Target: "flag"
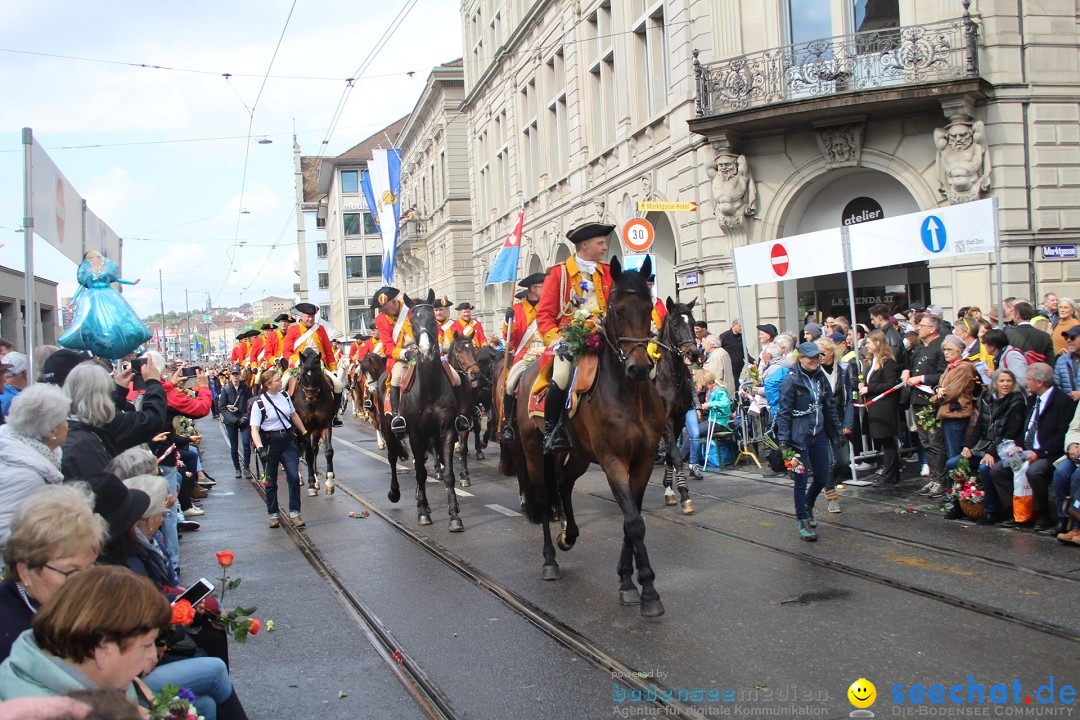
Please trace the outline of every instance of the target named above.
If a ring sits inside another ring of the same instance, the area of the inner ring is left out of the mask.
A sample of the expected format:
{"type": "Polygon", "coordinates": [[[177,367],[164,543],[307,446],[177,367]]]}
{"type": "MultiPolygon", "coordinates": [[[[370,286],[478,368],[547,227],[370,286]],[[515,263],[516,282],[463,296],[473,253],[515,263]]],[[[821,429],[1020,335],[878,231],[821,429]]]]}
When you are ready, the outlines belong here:
{"type": "Polygon", "coordinates": [[[201,343],[198,337],[199,336],[195,336],[194,341],[194,349],[196,354],[202,354],[202,348],[201,343]]]}
{"type": "Polygon", "coordinates": [[[382,279],[385,285],[393,285],[396,248],[400,210],[400,152],[396,149],[380,149],[373,151],[372,159],[368,163],[368,175],[371,195],[368,199],[373,212],[378,218],[378,225],[383,247],[382,279]]]}
{"type": "Polygon", "coordinates": [[[367,335],[368,333],[365,322],[365,318],[363,314],[360,315],[360,320],[359,333],[362,334],[367,335]]]}
{"type": "Polygon", "coordinates": [[[227,347],[226,342],[224,339],[219,339],[218,344],[218,348],[221,352],[222,351],[226,350],[227,347]]]}
{"type": "Polygon", "coordinates": [[[514,229],[507,236],[502,247],[493,263],[485,284],[493,284],[505,282],[515,282],[523,228],[523,208],[519,213],[514,229]]]}

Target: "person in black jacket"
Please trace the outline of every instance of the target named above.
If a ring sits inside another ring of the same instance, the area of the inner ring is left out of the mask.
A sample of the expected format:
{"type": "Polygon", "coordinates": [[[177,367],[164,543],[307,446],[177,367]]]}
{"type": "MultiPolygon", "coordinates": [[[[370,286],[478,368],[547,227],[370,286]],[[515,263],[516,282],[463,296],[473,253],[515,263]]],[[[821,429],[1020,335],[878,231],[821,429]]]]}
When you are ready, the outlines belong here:
{"type": "Polygon", "coordinates": [[[126,401],[127,385],[134,376],[130,370],[121,372],[114,378],[96,361],[87,361],[76,366],[67,376],[63,387],[72,399],[72,417],[69,421],[69,434],[63,446],[61,471],[66,480],[75,480],[102,472],[112,458],[127,449],[149,441],[168,427],[166,413],[166,396],[160,381],[160,372],[148,362],[143,368],[143,378],[146,383],[146,391],[139,410],[134,410],[126,401]],[[132,408],[128,410],[118,409],[118,406],[132,408]]]}
{"type": "Polygon", "coordinates": [[[249,479],[253,477],[249,467],[251,455],[251,442],[249,422],[249,408],[252,394],[248,384],[241,382],[242,369],[238,364],[231,367],[230,380],[222,389],[218,399],[218,406],[222,416],[222,422],[230,443],[230,451],[236,478],[245,477],[249,479]],[[239,452],[241,443],[243,452],[242,460],[239,452]]]}
{"type": "Polygon", "coordinates": [[[1053,340],[1049,334],[1033,326],[1030,321],[1034,316],[1034,310],[1028,302],[1016,302],[1013,307],[1013,313],[1018,324],[1006,332],[1010,344],[1026,355],[1032,353],[1043,356],[1033,358],[1042,362],[1053,363],[1056,355],[1053,346],[1053,340]]]}
{"type": "Polygon", "coordinates": [[[741,320],[737,318],[732,323],[731,328],[723,332],[719,337],[721,347],[728,352],[730,357],[734,381],[737,384],[746,361],[746,352],[743,340],[741,320]]]}
{"type": "MultiPolygon", "coordinates": [[[[869,435],[882,450],[883,456],[880,477],[874,484],[893,484],[899,482],[900,472],[897,441],[899,426],[899,392],[896,391],[866,406],[869,435]]],[[[878,329],[868,335],[868,365],[864,382],[857,388],[864,402],[875,398],[896,386],[900,381],[900,371],[885,334],[878,329]]]]}
{"type": "Polygon", "coordinates": [[[875,328],[883,333],[886,341],[892,351],[892,355],[899,367],[906,367],[906,353],[902,337],[891,319],[892,314],[888,306],[884,304],[877,304],[870,308],[870,315],[871,323],[875,328]]]}
{"type": "MultiPolygon", "coordinates": [[[[1033,526],[1035,530],[1048,533],[1058,526],[1057,511],[1050,497],[1052,476],[1055,468],[1053,463],[1064,454],[1064,438],[1077,405],[1067,394],[1053,387],[1053,369],[1045,363],[1036,363],[1028,367],[1027,388],[1030,394],[1025,414],[1023,443],[1018,444],[1025,450],[1025,458],[1029,463],[1026,473],[1032,492],[1032,502],[1035,513],[1034,522],[1017,523],[1011,515],[998,524],[1005,527],[1033,526]]],[[[1002,511],[1012,510],[1013,473],[1010,467],[998,461],[989,472],[1002,511]]]]}
{"type": "MultiPolygon", "coordinates": [[[[911,407],[916,413],[930,404],[931,394],[918,390],[919,386],[936,387],[947,365],[941,347],[940,320],[925,315],[919,321],[917,328],[920,344],[910,351],[908,368],[901,373],[901,378],[909,387],[911,407]]],[[[930,474],[930,480],[919,490],[919,494],[938,498],[946,491],[943,479],[947,457],[942,429],[939,425],[935,430],[927,430],[918,425],[918,437],[927,455],[930,474]]]]}

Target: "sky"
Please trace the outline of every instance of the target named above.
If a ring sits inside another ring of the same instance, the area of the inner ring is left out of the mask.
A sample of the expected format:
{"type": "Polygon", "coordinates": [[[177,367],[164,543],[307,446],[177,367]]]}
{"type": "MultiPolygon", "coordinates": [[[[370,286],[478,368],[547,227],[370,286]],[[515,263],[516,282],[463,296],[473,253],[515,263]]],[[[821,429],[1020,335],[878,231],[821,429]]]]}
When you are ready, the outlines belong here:
{"type": "MultiPolygon", "coordinates": [[[[166,311],[191,308],[233,306],[271,295],[291,297],[297,251],[292,136],[295,128],[303,155],[337,155],[411,111],[433,66],[461,57],[460,3],[454,0],[235,0],[220,2],[159,3],[129,0],[89,3],[54,0],[0,0],[0,215],[0,265],[23,271],[25,246],[21,228],[24,177],[21,129],[26,126],[94,212],[124,240],[123,277],[141,284],[125,288],[125,296],[141,317],[158,312],[161,296],[166,311]],[[351,76],[356,79],[335,125],[334,118],[351,76]],[[381,42],[385,42],[359,76],[356,72],[381,42]],[[382,38],[397,18],[400,24],[387,41],[382,38]]],[[[36,275],[59,282],[61,299],[74,293],[76,265],[39,238],[34,238],[34,266],[36,275]]]]}

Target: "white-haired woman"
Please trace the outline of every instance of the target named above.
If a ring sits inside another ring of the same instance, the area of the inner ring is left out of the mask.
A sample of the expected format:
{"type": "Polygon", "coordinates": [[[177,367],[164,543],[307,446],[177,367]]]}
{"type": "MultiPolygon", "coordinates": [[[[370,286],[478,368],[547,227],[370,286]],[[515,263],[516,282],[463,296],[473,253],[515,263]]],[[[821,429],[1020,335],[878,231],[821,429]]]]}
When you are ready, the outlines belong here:
{"type": "Polygon", "coordinates": [[[1069,297],[1061,297],[1058,301],[1058,314],[1059,318],[1056,326],[1051,333],[1055,354],[1060,356],[1070,351],[1065,335],[1066,331],[1080,324],[1080,320],[1077,316],[1077,302],[1069,297]]]}
{"type": "Polygon", "coordinates": [[[140,411],[118,411],[114,396],[118,387],[126,387],[126,380],[130,378],[130,371],[117,376],[115,381],[102,366],[91,360],[78,365],[69,374],[63,387],[71,399],[71,418],[68,437],[64,444],[61,470],[66,480],[79,479],[104,470],[112,458],[125,450],[150,440],[168,427],[166,413],[166,397],[160,382],[160,372],[151,362],[142,367],[142,375],[147,384],[140,411]]]}
{"type": "Polygon", "coordinates": [[[175,499],[169,492],[168,482],[160,475],[143,474],[128,478],[123,481],[128,488],[144,491],[150,498],[150,503],[140,519],[133,528],[132,536],[137,542],[133,553],[124,559],[128,567],[137,573],[149,577],[158,588],[175,586],[176,577],[167,555],[157,539],[157,535],[163,521],[175,499]]]}
{"type": "Polygon", "coordinates": [[[61,473],[61,448],[68,435],[67,417],[70,401],[64,391],[52,385],[38,384],[25,389],[13,399],[6,424],[0,427],[0,550],[5,545],[9,532],[9,524],[18,504],[35,490],[46,484],[58,484],[64,479],[61,473]]]}

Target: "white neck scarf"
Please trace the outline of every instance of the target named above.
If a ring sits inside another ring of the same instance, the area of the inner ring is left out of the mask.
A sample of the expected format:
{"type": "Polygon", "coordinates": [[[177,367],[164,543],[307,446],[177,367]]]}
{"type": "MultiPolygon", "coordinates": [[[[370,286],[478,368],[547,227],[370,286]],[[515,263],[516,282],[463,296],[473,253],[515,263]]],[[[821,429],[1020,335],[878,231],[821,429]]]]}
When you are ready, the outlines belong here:
{"type": "Polygon", "coordinates": [[[597,266],[597,261],[588,261],[583,259],[579,256],[575,254],[575,261],[582,273],[590,276],[595,273],[597,266]]]}

